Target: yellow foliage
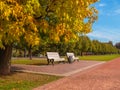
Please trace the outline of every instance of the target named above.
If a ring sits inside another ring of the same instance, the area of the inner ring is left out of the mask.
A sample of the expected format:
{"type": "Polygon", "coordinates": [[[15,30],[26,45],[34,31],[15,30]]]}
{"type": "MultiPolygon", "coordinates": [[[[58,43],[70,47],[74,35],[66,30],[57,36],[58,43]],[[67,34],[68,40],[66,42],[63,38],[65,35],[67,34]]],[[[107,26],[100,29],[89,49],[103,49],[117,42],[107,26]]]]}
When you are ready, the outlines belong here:
{"type": "MultiPolygon", "coordinates": [[[[2,36],[0,38],[0,42],[2,42],[1,40],[3,39],[5,43],[11,43],[15,41],[20,41],[20,37],[23,36],[28,44],[34,46],[34,45],[38,45],[40,42],[40,38],[38,32],[38,28],[40,28],[41,32],[43,32],[47,37],[48,38],[54,41],[59,42],[61,39],[67,42],[71,39],[77,40],[78,33],[89,33],[91,30],[92,24],[97,18],[98,11],[94,8],[92,8],[89,6],[93,3],[97,2],[99,0],[57,0],[45,2],[43,4],[45,3],[45,7],[44,5],[42,6],[40,5],[39,0],[27,0],[26,3],[27,4],[18,3],[17,0],[0,0],[0,6],[1,4],[0,11],[3,13],[0,13],[0,20],[3,20],[0,27],[0,34],[2,34],[2,36]],[[87,18],[90,20],[86,23],[84,23],[84,19],[87,18]],[[36,20],[35,16],[41,17],[43,17],[38,20],[36,20]],[[38,13],[35,15],[36,11],[38,13]],[[41,10],[36,10],[39,9],[41,10]],[[43,12],[42,10],[43,8],[43,12]]],[[[44,0],[42,0],[43,3],[44,0]]]]}
{"type": "Polygon", "coordinates": [[[41,38],[37,38],[39,37],[34,33],[29,31],[25,33],[25,37],[24,37],[29,46],[31,45],[34,46],[35,45],[39,45],[40,41],[39,43],[40,39],[41,38]]]}
{"type": "Polygon", "coordinates": [[[44,33],[48,32],[45,30],[48,29],[49,25],[47,21],[45,20],[41,20],[39,24],[37,24],[41,26],[40,27],[43,31],[44,33]]]}
{"type": "Polygon", "coordinates": [[[63,35],[66,29],[64,22],[63,24],[59,24],[57,25],[55,30],[57,31],[55,31],[58,36],[59,36],[63,35]]]}

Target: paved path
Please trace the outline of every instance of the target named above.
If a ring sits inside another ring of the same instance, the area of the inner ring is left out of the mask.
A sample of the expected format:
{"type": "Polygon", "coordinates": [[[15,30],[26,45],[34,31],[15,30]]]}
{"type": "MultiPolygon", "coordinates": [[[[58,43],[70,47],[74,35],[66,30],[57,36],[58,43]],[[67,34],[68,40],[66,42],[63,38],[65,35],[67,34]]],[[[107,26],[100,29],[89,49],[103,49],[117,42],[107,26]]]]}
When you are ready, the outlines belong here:
{"type": "Polygon", "coordinates": [[[58,80],[42,86],[40,87],[38,87],[32,90],[120,90],[120,58],[118,58],[108,62],[101,65],[99,65],[93,68],[82,71],[64,78],[58,80]]]}
{"type": "Polygon", "coordinates": [[[51,75],[64,76],[68,76],[81,71],[85,70],[89,68],[91,68],[97,65],[103,64],[105,62],[95,61],[87,61],[81,60],[78,62],[76,61],[70,64],[68,63],[66,63],[62,64],[64,63],[55,64],[54,66],[52,65],[44,65],[40,66],[30,65],[17,65],[19,64],[15,65],[12,65],[12,70],[17,71],[28,72],[32,73],[47,74],[51,75]]]}

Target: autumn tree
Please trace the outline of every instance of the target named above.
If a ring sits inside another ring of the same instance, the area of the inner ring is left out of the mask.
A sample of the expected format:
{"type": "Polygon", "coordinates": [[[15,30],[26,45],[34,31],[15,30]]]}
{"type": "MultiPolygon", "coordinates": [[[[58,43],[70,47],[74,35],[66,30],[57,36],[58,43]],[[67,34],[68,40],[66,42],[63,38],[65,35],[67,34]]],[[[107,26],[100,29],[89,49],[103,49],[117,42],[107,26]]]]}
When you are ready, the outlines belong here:
{"type": "Polygon", "coordinates": [[[93,7],[90,5],[98,1],[96,0],[0,0],[0,48],[0,74],[6,74],[10,73],[10,64],[12,48],[12,44],[16,42],[22,42],[23,38],[31,50],[33,46],[37,45],[43,42],[56,42],[65,41],[65,42],[72,41],[70,42],[76,41],[80,33],[88,33],[92,30],[92,26],[93,22],[97,19],[97,10],[93,7]],[[86,17],[88,20],[87,22],[83,22],[86,17]]]}
{"type": "Polygon", "coordinates": [[[0,32],[0,74],[9,74],[10,72],[10,63],[12,51],[12,44],[15,42],[21,42],[21,38],[25,38],[24,39],[28,44],[29,46],[33,46],[38,44],[39,42],[37,27],[36,28],[35,19],[34,20],[33,16],[36,12],[35,13],[34,9],[39,9],[39,4],[37,0],[27,0],[23,3],[19,1],[22,1],[23,0],[0,0],[0,32]]]}

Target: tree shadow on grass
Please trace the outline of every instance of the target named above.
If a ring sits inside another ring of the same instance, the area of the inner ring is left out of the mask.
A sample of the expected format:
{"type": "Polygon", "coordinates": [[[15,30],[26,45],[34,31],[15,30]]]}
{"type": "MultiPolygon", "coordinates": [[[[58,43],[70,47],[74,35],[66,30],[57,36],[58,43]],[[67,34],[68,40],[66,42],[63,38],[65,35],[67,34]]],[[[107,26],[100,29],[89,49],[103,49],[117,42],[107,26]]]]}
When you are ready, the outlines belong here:
{"type": "Polygon", "coordinates": [[[18,70],[25,70],[25,68],[15,66],[11,66],[11,72],[14,72],[18,70]]]}

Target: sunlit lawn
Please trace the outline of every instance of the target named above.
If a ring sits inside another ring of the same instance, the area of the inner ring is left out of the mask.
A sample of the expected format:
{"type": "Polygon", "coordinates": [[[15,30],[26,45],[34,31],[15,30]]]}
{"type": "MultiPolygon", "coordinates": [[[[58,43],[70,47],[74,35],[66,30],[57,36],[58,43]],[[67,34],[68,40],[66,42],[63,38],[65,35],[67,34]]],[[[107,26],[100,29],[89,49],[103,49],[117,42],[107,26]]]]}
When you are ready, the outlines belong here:
{"type": "Polygon", "coordinates": [[[46,65],[47,64],[47,60],[34,60],[22,59],[20,59],[16,60],[18,59],[10,61],[13,63],[11,64],[19,64],[32,65],[46,65]]]}
{"type": "Polygon", "coordinates": [[[101,61],[109,61],[115,58],[120,57],[120,54],[116,54],[112,55],[98,55],[86,56],[81,56],[80,59],[83,60],[88,60],[101,61]]]}
{"type": "Polygon", "coordinates": [[[34,88],[50,82],[61,78],[61,77],[56,76],[44,75],[37,74],[25,73],[12,73],[11,75],[7,76],[0,76],[0,90],[32,90],[34,88]]]}
{"type": "MultiPolygon", "coordinates": [[[[80,56],[80,60],[88,60],[101,61],[109,61],[115,58],[120,57],[120,54],[115,54],[113,55],[98,55],[84,56],[80,56]]],[[[12,60],[12,64],[20,64],[33,65],[46,65],[47,64],[47,60],[41,59],[43,60],[36,60],[32,59],[34,60],[23,59],[20,59],[16,60],[12,60]]]]}

